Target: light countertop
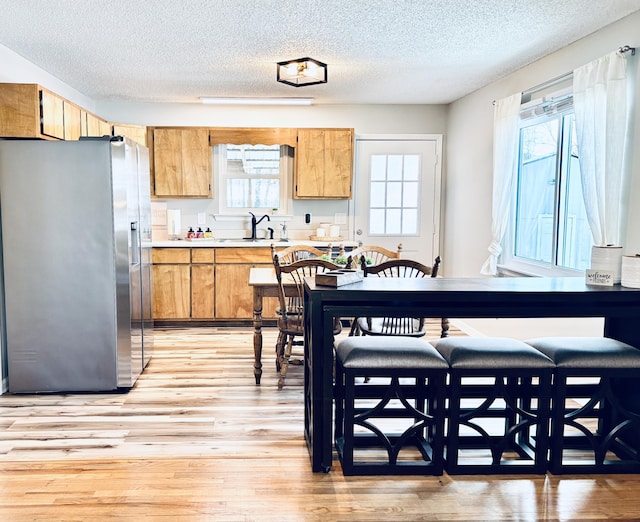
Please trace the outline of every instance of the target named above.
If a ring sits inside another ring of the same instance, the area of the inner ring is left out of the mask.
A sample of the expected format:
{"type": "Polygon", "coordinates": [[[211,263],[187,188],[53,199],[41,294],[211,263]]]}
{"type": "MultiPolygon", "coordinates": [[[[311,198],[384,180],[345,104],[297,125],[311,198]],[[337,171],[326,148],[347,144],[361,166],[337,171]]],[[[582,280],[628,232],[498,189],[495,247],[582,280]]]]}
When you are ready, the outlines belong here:
{"type": "Polygon", "coordinates": [[[346,247],[357,247],[358,243],[354,241],[343,240],[335,241],[290,240],[286,241],[264,239],[260,239],[255,241],[232,239],[206,239],[194,239],[190,240],[186,239],[175,240],[153,241],[150,245],[155,248],[180,247],[181,248],[205,247],[209,248],[232,247],[269,247],[273,244],[277,247],[284,248],[295,245],[307,245],[315,247],[326,247],[330,244],[334,247],[342,245],[346,247]]]}

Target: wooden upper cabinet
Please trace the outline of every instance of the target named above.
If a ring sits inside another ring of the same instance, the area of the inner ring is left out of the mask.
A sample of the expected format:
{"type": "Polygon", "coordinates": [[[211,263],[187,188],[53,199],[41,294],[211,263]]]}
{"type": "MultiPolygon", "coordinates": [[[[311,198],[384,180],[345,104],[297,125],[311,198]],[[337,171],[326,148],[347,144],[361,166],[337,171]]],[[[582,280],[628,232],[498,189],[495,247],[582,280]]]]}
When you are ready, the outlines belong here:
{"type": "Polygon", "coordinates": [[[296,159],[294,182],[294,199],[351,199],[352,193],[354,138],[354,129],[298,129],[298,137],[295,155],[296,159]]]}
{"type": "Polygon", "coordinates": [[[81,135],[81,121],[82,111],[79,107],[65,100],[63,104],[64,124],[64,140],[78,140],[81,135]]]}
{"type": "Polygon", "coordinates": [[[4,83],[0,85],[0,137],[20,137],[27,138],[40,137],[40,106],[38,86],[33,84],[12,84],[4,83]]]}
{"type": "Polygon", "coordinates": [[[41,133],[48,136],[68,141],[75,141],[79,139],[82,133],[82,120],[83,112],[80,107],[57,95],[44,89],[40,89],[41,121],[41,133]]]}
{"type": "Polygon", "coordinates": [[[114,124],[113,127],[113,136],[124,136],[142,145],[147,146],[147,130],[145,126],[114,124]]]}
{"type": "Polygon", "coordinates": [[[88,136],[99,137],[112,135],[111,125],[104,120],[90,113],[85,111],[82,119],[83,125],[82,136],[88,136]]]}
{"type": "Polygon", "coordinates": [[[41,118],[41,133],[54,138],[65,139],[64,116],[64,99],[46,90],[40,90],[41,118]]]}
{"type": "Polygon", "coordinates": [[[211,163],[211,148],[209,144],[209,128],[154,128],[153,136],[154,195],[161,197],[211,197],[212,168],[211,163]]]}
{"type": "Polygon", "coordinates": [[[0,83],[0,137],[77,140],[81,136],[101,136],[106,134],[111,135],[110,124],[92,115],[76,105],[37,84],[26,84],[0,83]]]}

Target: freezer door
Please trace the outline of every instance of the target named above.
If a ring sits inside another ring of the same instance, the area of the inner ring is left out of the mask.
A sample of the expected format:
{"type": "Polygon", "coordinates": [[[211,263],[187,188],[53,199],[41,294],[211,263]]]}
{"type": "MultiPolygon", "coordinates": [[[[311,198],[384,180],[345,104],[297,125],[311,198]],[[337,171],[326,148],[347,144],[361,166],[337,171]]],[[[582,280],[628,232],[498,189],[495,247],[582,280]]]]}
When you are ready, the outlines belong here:
{"type": "Polygon", "coordinates": [[[115,288],[120,285],[114,266],[114,241],[110,149],[109,142],[0,141],[0,207],[1,217],[7,352],[9,372],[9,391],[15,392],[92,391],[112,390],[117,387],[116,370],[116,323],[115,288]]]}

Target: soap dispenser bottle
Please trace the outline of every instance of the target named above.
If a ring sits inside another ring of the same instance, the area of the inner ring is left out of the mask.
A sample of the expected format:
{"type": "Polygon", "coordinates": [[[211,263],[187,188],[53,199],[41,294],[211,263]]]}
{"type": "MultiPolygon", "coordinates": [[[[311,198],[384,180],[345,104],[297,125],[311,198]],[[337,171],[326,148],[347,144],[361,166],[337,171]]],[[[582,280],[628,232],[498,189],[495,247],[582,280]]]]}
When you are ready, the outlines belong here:
{"type": "Polygon", "coordinates": [[[280,225],[282,228],[280,238],[281,241],[288,241],[288,235],[287,228],[285,223],[283,223],[280,225]]]}

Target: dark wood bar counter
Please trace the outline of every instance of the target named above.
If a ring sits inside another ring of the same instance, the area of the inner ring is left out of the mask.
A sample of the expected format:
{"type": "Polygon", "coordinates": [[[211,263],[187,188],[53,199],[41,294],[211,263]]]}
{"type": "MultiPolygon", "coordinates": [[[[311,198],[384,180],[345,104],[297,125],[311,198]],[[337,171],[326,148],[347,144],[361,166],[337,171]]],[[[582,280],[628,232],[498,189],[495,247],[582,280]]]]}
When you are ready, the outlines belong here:
{"type": "MultiPolygon", "coordinates": [[[[518,277],[514,278],[436,278],[412,279],[367,278],[361,282],[336,288],[316,286],[313,280],[307,279],[305,293],[305,433],[313,471],[330,471],[332,462],[333,346],[333,317],[376,316],[415,316],[459,318],[521,318],[604,317],[604,335],[623,341],[640,348],[640,290],[621,287],[586,286],[583,278],[548,278],[518,277]]],[[[632,403],[640,403],[640,392],[629,390],[632,403]]]]}

